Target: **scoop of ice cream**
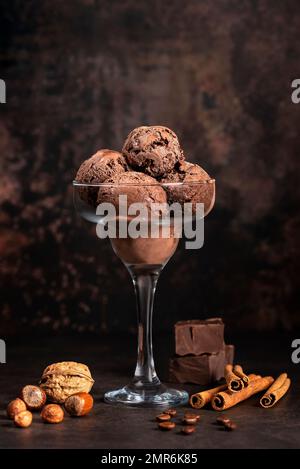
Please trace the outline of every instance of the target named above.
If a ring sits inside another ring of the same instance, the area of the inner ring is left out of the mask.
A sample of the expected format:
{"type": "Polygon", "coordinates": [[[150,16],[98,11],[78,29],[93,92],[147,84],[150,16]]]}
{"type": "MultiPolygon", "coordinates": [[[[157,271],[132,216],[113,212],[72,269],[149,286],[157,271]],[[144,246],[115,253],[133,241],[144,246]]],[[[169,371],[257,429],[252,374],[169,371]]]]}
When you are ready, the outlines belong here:
{"type": "MultiPolygon", "coordinates": [[[[102,183],[108,179],[127,170],[127,164],[122,154],[116,151],[107,149],[103,149],[98,151],[91,157],[82,163],[76,175],[75,182],[86,184],[95,184],[102,183]]],[[[97,205],[98,188],[90,187],[79,187],[79,192],[81,199],[93,206],[97,205]]]]}
{"type": "Polygon", "coordinates": [[[107,149],[103,149],[98,151],[92,156],[88,159],[83,162],[80,167],[75,178],[77,182],[82,183],[102,183],[107,179],[112,177],[118,173],[123,173],[126,169],[127,166],[124,158],[122,154],[116,151],[107,149]]]}
{"type": "Polygon", "coordinates": [[[178,167],[161,179],[161,184],[166,184],[164,187],[168,195],[168,203],[178,202],[182,204],[191,202],[193,205],[193,210],[195,210],[195,203],[204,203],[204,211],[206,215],[213,206],[215,197],[215,186],[207,172],[203,168],[198,165],[183,161],[178,166],[178,167]],[[183,183],[179,185],[166,185],[169,183],[183,183]]]}
{"type": "Polygon", "coordinates": [[[129,164],[135,169],[146,173],[154,177],[161,177],[172,170],[176,163],[184,160],[183,152],[181,148],[177,137],[175,133],[167,127],[159,126],[141,126],[131,131],[126,140],[122,150],[129,164]]]}
{"type": "Polygon", "coordinates": [[[98,203],[108,202],[113,204],[117,209],[119,206],[119,195],[127,195],[127,207],[133,203],[143,203],[147,209],[151,209],[151,204],[153,203],[166,204],[167,200],[166,192],[156,180],[150,176],[142,173],[132,171],[117,174],[111,178],[105,181],[105,185],[99,188],[98,197],[98,203]]]}
{"type": "Polygon", "coordinates": [[[177,168],[172,171],[163,178],[162,177],[161,182],[178,182],[199,181],[208,180],[211,178],[208,174],[201,166],[185,161],[184,161],[179,164],[177,168]]]}
{"type": "Polygon", "coordinates": [[[135,239],[129,237],[127,238],[115,238],[111,239],[112,246],[116,254],[127,264],[135,264],[133,265],[144,264],[161,265],[165,264],[174,253],[180,240],[171,232],[169,237],[143,238],[139,237],[135,239]]]}

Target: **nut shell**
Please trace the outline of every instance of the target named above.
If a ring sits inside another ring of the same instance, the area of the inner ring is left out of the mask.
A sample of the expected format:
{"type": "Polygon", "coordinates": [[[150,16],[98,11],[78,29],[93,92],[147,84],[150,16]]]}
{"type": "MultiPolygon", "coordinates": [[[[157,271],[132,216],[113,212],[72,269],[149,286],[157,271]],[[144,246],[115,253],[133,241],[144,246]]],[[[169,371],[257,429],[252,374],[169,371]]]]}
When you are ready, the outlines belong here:
{"type": "Polygon", "coordinates": [[[45,391],[39,387],[34,385],[25,385],[21,392],[21,397],[24,402],[29,410],[39,410],[45,405],[47,397],[45,391]]]}
{"type": "Polygon", "coordinates": [[[90,370],[86,365],[75,362],[60,362],[49,365],[44,371],[40,382],[40,386],[45,392],[49,401],[57,403],[64,403],[68,397],[79,392],[84,392],[89,393],[94,383],[90,370]]]}

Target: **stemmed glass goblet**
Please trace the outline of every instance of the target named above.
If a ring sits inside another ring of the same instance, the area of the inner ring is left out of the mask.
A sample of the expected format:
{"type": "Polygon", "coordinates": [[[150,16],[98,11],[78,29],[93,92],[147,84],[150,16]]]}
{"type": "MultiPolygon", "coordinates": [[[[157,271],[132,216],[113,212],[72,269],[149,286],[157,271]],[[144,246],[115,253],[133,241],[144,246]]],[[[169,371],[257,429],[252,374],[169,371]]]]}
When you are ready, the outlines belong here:
{"type": "MultiPolygon", "coordinates": [[[[157,281],[162,270],[176,250],[182,231],[183,223],[192,223],[196,220],[198,211],[194,210],[195,203],[201,204],[203,209],[200,213],[202,219],[211,211],[215,200],[215,182],[212,178],[195,182],[173,183],[159,185],[166,191],[170,199],[180,200],[181,204],[192,201],[196,202],[190,205],[189,215],[177,222],[176,216],[162,217],[155,218],[156,228],[154,237],[149,226],[149,219],[139,218],[139,224],[147,224],[147,237],[125,237],[114,234],[109,236],[114,251],[124,264],[131,275],[135,291],[137,306],[138,334],[138,341],[137,362],[133,378],[130,383],[119,389],[106,392],[104,398],[107,403],[151,407],[156,406],[167,407],[185,404],[188,400],[188,395],[186,391],[166,387],[160,381],[155,370],[152,345],[152,324],[153,304],[157,281]],[[163,230],[168,227],[167,236],[163,230]]],[[[74,204],[79,214],[86,220],[95,223],[104,230],[109,221],[115,220],[117,229],[122,222],[127,229],[132,220],[132,216],[120,214],[119,206],[111,219],[98,208],[96,202],[99,191],[108,191],[115,201],[115,195],[126,195],[148,189],[140,185],[126,184],[121,185],[104,183],[98,184],[85,184],[73,181],[73,192],[74,204]]]]}

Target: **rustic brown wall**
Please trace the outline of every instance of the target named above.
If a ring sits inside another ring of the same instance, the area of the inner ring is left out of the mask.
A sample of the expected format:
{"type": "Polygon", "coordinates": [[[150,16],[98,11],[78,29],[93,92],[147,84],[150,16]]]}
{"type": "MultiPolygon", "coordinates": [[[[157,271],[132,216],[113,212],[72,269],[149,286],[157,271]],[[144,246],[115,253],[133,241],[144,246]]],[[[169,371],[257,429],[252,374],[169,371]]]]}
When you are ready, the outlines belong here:
{"type": "Polygon", "coordinates": [[[217,180],[217,202],[214,212],[207,218],[205,247],[199,252],[179,251],[163,273],[158,291],[156,325],[168,328],[176,319],[221,315],[238,328],[270,329],[279,326],[289,328],[299,323],[300,251],[299,117],[300,107],[290,103],[290,84],[292,79],[300,76],[300,3],[296,0],[275,1],[271,0],[158,1],[28,0],[7,2],[0,16],[0,77],[7,82],[7,104],[0,104],[1,209],[0,216],[1,294],[0,335],[21,332],[25,325],[36,329],[90,331],[131,328],[135,325],[133,296],[127,272],[113,255],[109,245],[95,238],[95,229],[77,217],[72,206],[71,181],[80,162],[100,147],[120,148],[129,129],[141,124],[165,124],[177,131],[189,159],[201,163],[217,180]],[[174,288],[175,298],[170,295],[174,288]]]}

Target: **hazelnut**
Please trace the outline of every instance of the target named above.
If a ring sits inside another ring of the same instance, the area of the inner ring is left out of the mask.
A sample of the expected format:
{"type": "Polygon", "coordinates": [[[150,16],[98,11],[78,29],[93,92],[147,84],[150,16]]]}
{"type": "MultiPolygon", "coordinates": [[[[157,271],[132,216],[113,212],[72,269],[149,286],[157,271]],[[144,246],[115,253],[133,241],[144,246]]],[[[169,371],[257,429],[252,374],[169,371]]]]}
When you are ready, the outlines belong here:
{"type": "Polygon", "coordinates": [[[21,392],[21,396],[26,405],[29,410],[39,410],[45,405],[46,401],[46,394],[43,389],[37,386],[33,385],[26,385],[22,390],[21,392]]]}
{"type": "Polygon", "coordinates": [[[17,427],[24,428],[28,427],[31,425],[33,416],[31,412],[27,410],[23,411],[22,411],[15,415],[14,420],[14,422],[17,427]]]}
{"type": "Polygon", "coordinates": [[[62,422],[64,418],[64,413],[62,407],[56,404],[47,404],[43,409],[41,413],[41,416],[44,422],[47,423],[56,424],[62,422]]]}
{"type": "Polygon", "coordinates": [[[9,403],[7,407],[7,415],[10,419],[14,419],[17,414],[23,411],[25,411],[27,410],[25,402],[21,399],[20,398],[16,398],[9,403]]]}
{"type": "Polygon", "coordinates": [[[65,408],[68,413],[72,416],[83,416],[89,413],[93,407],[93,397],[89,394],[84,392],[80,392],[68,397],[68,398],[65,403],[65,408]]]}

